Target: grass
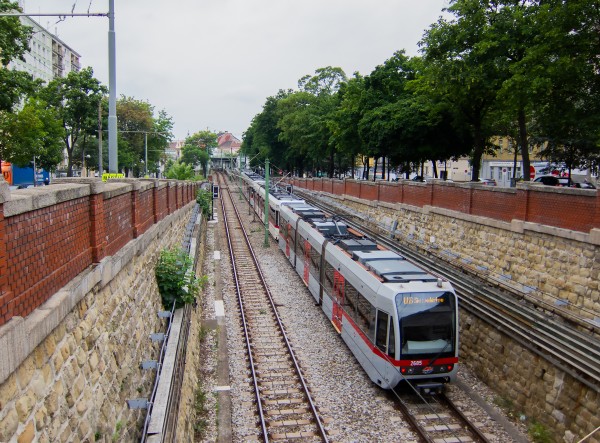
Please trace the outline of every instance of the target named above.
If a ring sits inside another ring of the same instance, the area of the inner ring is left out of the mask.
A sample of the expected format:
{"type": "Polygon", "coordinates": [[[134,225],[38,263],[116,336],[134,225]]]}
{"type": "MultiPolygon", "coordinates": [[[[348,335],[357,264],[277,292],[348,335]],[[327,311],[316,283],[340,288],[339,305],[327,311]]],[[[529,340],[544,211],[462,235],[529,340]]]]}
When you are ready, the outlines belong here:
{"type": "Polygon", "coordinates": [[[115,431],[112,436],[112,441],[115,442],[119,441],[121,436],[121,431],[123,427],[123,423],[121,421],[117,421],[115,428],[115,431]]]}
{"type": "Polygon", "coordinates": [[[528,432],[532,439],[536,443],[551,443],[554,441],[552,438],[551,432],[543,425],[534,421],[530,425],[528,428],[528,432]]]}
{"type": "Polygon", "coordinates": [[[200,380],[199,381],[196,390],[194,400],[194,406],[195,418],[194,429],[197,435],[198,439],[203,439],[208,423],[207,417],[208,415],[207,404],[207,394],[204,389],[200,380]]]}

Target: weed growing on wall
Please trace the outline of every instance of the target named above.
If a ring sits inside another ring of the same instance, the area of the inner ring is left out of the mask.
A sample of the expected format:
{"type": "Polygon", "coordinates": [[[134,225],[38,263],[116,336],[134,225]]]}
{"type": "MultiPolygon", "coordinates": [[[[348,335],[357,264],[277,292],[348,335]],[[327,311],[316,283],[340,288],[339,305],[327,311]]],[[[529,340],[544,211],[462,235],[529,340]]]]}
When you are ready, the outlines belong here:
{"type": "Polygon", "coordinates": [[[161,250],[160,256],[155,267],[155,274],[158,287],[164,308],[170,310],[175,303],[175,308],[180,308],[186,304],[194,302],[204,281],[196,277],[193,268],[193,264],[192,260],[186,252],[179,248],[161,250]]]}

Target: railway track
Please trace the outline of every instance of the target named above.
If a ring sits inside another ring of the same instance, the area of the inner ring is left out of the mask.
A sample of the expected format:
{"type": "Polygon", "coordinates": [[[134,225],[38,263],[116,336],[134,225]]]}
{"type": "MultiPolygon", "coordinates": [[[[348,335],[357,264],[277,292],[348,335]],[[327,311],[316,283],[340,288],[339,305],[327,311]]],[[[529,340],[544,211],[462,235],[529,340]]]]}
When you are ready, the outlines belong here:
{"type": "Polygon", "coordinates": [[[403,392],[395,391],[388,391],[388,395],[397,406],[418,436],[420,440],[428,443],[467,442],[475,442],[488,443],[489,441],[485,434],[457,408],[453,402],[443,394],[423,397],[416,390],[412,391],[408,386],[404,386],[403,392]]]}
{"type": "Polygon", "coordinates": [[[234,282],[240,308],[242,327],[245,337],[250,374],[255,395],[260,437],[266,442],[294,440],[328,442],[327,434],[303,376],[270,293],[238,212],[234,205],[224,178],[220,176],[222,212],[232,265],[234,282]]]}
{"type": "Polygon", "coordinates": [[[397,403],[400,409],[422,440],[428,443],[458,442],[474,442],[489,443],[488,439],[478,426],[468,419],[450,399],[443,394],[425,398],[412,392],[399,393],[395,392],[397,403]]]}
{"type": "MultiPolygon", "coordinates": [[[[347,223],[356,227],[391,249],[397,251],[408,258],[430,269],[435,269],[437,273],[452,282],[460,299],[461,307],[498,328],[526,348],[546,359],[556,366],[593,390],[600,393],[600,342],[591,335],[583,333],[572,327],[545,314],[533,306],[529,306],[522,300],[514,298],[497,288],[488,286],[477,278],[466,274],[461,270],[430,254],[419,251],[390,238],[363,222],[356,221],[354,214],[348,213],[342,209],[335,207],[336,212],[347,216],[347,223]]],[[[325,210],[331,212],[332,206],[312,197],[301,190],[299,194],[312,204],[325,210]]]]}

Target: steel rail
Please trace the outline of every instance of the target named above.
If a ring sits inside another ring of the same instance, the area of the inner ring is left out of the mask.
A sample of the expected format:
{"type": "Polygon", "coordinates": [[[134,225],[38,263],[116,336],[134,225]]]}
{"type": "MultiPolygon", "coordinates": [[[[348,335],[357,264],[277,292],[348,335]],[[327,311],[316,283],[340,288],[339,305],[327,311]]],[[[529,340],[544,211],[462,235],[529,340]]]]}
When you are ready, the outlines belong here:
{"type": "Polygon", "coordinates": [[[490,440],[485,435],[456,405],[454,402],[443,393],[438,397],[450,410],[459,417],[461,421],[465,424],[469,431],[473,433],[479,440],[485,443],[489,443],[490,440]]]}
{"type": "MultiPolygon", "coordinates": [[[[233,201],[228,188],[224,188],[228,196],[240,226],[240,232],[243,236],[261,284],[271,306],[280,332],[288,350],[288,354],[292,360],[295,371],[302,386],[305,397],[322,439],[325,443],[329,441],[315,404],[313,400],[302,372],[278,312],[276,306],[262,270],[243,224],[240,214],[233,201]]],[[[256,390],[259,405],[261,421],[261,427],[264,427],[263,436],[268,442],[268,435],[266,432],[266,426],[262,408],[260,405],[260,392],[256,390]]],[[[251,350],[248,335],[248,329],[245,322],[245,316],[243,316],[244,320],[244,328],[249,354],[251,350]]],[[[236,288],[238,291],[238,299],[240,302],[240,306],[243,306],[237,278],[237,272],[235,272],[236,288]]],[[[250,355],[253,378],[254,378],[256,389],[259,389],[256,381],[253,361],[250,355]]],[[[233,253],[229,236],[229,231],[227,227],[228,237],[228,241],[230,244],[230,251],[233,253]]],[[[226,218],[224,202],[222,199],[224,218],[226,218]]],[[[234,262],[235,257],[232,256],[232,265],[234,262]]]]}
{"type": "MultiPolygon", "coordinates": [[[[393,240],[369,227],[347,218],[347,223],[370,235],[391,249],[395,249],[412,260],[426,266],[452,282],[462,304],[467,305],[470,311],[513,338],[518,338],[518,342],[595,391],[600,393],[600,343],[592,337],[554,321],[533,308],[526,306],[497,289],[489,287],[483,282],[466,274],[461,270],[438,258],[425,251],[416,251],[405,245],[393,240]]],[[[300,192],[314,205],[331,212],[333,207],[309,196],[305,192],[300,192]]],[[[336,212],[347,212],[342,209],[335,208],[336,212]]]]}
{"type": "Polygon", "coordinates": [[[255,371],[255,366],[252,354],[252,347],[250,341],[248,327],[243,307],[244,303],[242,298],[240,284],[235,263],[235,253],[232,245],[231,236],[228,219],[226,212],[225,203],[223,197],[225,190],[220,179],[218,179],[221,189],[221,203],[223,218],[230,256],[234,281],[239,304],[243,330],[246,343],[247,353],[250,364],[250,368],[260,421],[262,435],[265,443],[269,442],[269,438],[260,397],[260,390],[258,384],[258,377],[255,371]]]}

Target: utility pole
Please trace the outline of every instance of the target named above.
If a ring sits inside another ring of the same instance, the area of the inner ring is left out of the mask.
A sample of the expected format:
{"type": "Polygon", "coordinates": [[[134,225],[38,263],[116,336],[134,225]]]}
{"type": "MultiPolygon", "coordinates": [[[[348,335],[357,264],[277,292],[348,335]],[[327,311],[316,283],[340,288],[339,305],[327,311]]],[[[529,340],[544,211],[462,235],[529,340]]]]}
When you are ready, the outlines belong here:
{"type": "Polygon", "coordinates": [[[117,128],[116,103],[116,46],[115,27],[114,0],[109,0],[109,31],[108,35],[109,51],[109,112],[108,121],[109,143],[109,173],[118,173],[117,128]]]}
{"type": "Polygon", "coordinates": [[[147,132],[144,132],[144,143],[145,161],[145,178],[148,178],[148,164],[147,145],[147,132]]]}
{"type": "Polygon", "coordinates": [[[99,142],[98,153],[98,176],[101,180],[103,172],[103,164],[102,133],[102,102],[100,100],[98,110],[98,138],[99,142]]]}
{"type": "Polygon", "coordinates": [[[264,247],[269,247],[269,182],[270,178],[269,177],[269,162],[268,157],[265,161],[265,203],[264,210],[265,210],[264,214],[265,234],[264,247]]]}

